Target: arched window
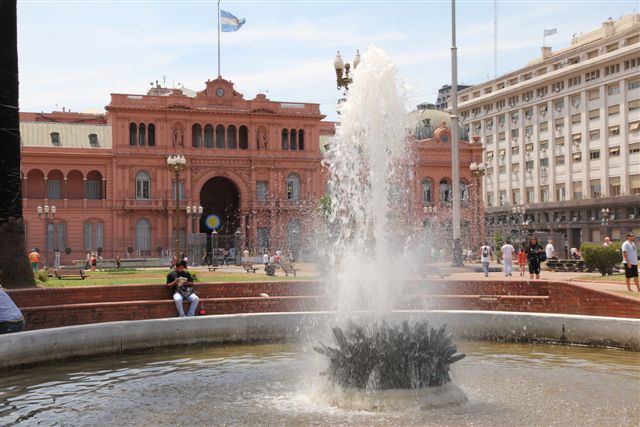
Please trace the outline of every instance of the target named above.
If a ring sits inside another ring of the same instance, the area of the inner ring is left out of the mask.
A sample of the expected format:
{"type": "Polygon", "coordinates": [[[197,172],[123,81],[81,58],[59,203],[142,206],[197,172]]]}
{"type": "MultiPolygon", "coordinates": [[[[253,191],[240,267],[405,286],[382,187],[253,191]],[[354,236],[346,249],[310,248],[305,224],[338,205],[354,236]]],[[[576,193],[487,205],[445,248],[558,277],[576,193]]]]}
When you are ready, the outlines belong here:
{"type": "Polygon", "coordinates": [[[151,223],[146,218],[142,218],[137,221],[135,230],[136,240],[136,250],[142,255],[150,255],[151,251],[151,223]]]}
{"type": "Polygon", "coordinates": [[[150,147],[154,147],[155,145],[155,125],[153,124],[149,124],[148,127],[148,146],[150,147]]]}
{"type": "Polygon", "coordinates": [[[443,178],[440,182],[440,202],[443,203],[447,203],[451,202],[451,186],[448,180],[443,178]]]}
{"type": "Polygon", "coordinates": [[[460,187],[460,196],[461,202],[466,205],[469,201],[470,197],[469,188],[469,184],[463,180],[460,180],[459,189],[460,187]]]}
{"type": "Polygon", "coordinates": [[[138,129],[138,137],[139,135],[138,141],[138,145],[141,146],[145,146],[146,144],[146,128],[144,123],[140,123],[138,129]]]}
{"type": "Polygon", "coordinates": [[[300,200],[300,176],[296,173],[292,173],[287,176],[286,182],[287,194],[287,200],[300,200]]]}
{"type": "Polygon", "coordinates": [[[136,124],[132,122],[129,126],[129,132],[130,146],[136,146],[137,144],[137,126],[136,124]]]}
{"type": "Polygon", "coordinates": [[[92,200],[98,200],[103,198],[103,189],[102,174],[95,170],[88,173],[86,177],[85,184],[85,191],[84,198],[92,200]]]}
{"type": "Polygon", "coordinates": [[[193,124],[192,127],[192,147],[195,148],[200,148],[203,146],[202,141],[202,128],[200,124],[193,124]]]}
{"type": "Polygon", "coordinates": [[[290,145],[290,150],[297,150],[297,132],[295,129],[291,129],[290,134],[290,142],[289,147],[290,145]]]}
{"type": "Polygon", "coordinates": [[[301,128],[298,132],[298,149],[300,150],[304,150],[304,130],[302,129],[301,128]]]}
{"type": "Polygon", "coordinates": [[[214,129],[212,125],[208,124],[204,126],[204,147],[207,148],[214,148],[214,129]]]}
{"type": "Polygon", "coordinates": [[[283,129],[282,132],[282,150],[288,150],[289,148],[289,132],[287,129],[283,129]]]}
{"type": "Polygon", "coordinates": [[[236,149],[237,147],[236,132],[236,127],[233,125],[231,125],[227,127],[227,148],[232,149],[236,149]]]}
{"type": "Polygon", "coordinates": [[[145,171],[140,171],[136,176],[136,199],[145,200],[150,199],[150,193],[151,179],[149,173],[145,171]]]}
{"type": "Polygon", "coordinates": [[[248,149],[248,129],[246,126],[242,125],[239,129],[239,148],[245,150],[243,149],[248,149]]]}
{"type": "Polygon", "coordinates": [[[430,179],[424,179],[422,182],[423,204],[426,205],[431,204],[433,200],[432,199],[432,183],[430,179]]]}
{"type": "Polygon", "coordinates": [[[50,132],[51,144],[54,146],[59,146],[63,145],[61,143],[60,134],[57,132],[52,132],[51,134],[50,132]]]}
{"type": "Polygon", "coordinates": [[[216,128],[216,148],[220,149],[224,149],[225,147],[225,129],[223,125],[217,125],[216,128]]]}

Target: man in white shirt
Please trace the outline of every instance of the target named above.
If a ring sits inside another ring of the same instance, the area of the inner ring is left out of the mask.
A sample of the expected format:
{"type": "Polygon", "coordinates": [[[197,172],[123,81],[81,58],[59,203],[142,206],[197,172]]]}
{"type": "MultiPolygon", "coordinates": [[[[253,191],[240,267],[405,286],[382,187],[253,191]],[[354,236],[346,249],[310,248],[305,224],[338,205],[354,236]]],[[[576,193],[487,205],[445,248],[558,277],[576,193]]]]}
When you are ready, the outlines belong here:
{"type": "Polygon", "coordinates": [[[483,246],[481,246],[480,250],[480,254],[482,267],[485,277],[488,277],[490,261],[492,253],[491,249],[486,242],[485,242],[483,246]]]}
{"type": "Polygon", "coordinates": [[[556,258],[556,254],[555,249],[553,245],[553,240],[549,240],[547,246],[546,244],[545,250],[546,258],[549,259],[556,258]]]}
{"type": "Polygon", "coordinates": [[[621,245],[621,250],[623,257],[623,262],[625,273],[625,280],[628,291],[631,291],[630,281],[632,277],[634,279],[634,283],[639,293],[640,291],[640,287],[638,275],[638,261],[637,248],[635,242],[635,234],[630,231],[627,235],[627,240],[621,245]]]}
{"type": "Polygon", "coordinates": [[[515,252],[515,248],[510,244],[510,240],[508,238],[505,243],[501,248],[501,251],[505,276],[512,276],[512,271],[513,253],[515,252]]]}

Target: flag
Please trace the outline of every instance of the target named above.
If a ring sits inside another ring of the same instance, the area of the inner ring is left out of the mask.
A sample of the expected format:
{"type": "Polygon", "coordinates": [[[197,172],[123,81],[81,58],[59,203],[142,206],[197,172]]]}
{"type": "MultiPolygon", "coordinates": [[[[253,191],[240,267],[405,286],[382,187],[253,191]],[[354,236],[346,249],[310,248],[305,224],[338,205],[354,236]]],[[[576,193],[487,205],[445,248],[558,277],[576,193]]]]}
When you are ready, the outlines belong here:
{"type": "Polygon", "coordinates": [[[544,29],[544,34],[545,38],[547,36],[553,35],[557,33],[557,28],[554,28],[550,29],[544,29]]]}
{"type": "Polygon", "coordinates": [[[224,10],[220,10],[220,23],[222,32],[235,32],[239,30],[245,23],[245,19],[239,19],[232,14],[224,10]]]}

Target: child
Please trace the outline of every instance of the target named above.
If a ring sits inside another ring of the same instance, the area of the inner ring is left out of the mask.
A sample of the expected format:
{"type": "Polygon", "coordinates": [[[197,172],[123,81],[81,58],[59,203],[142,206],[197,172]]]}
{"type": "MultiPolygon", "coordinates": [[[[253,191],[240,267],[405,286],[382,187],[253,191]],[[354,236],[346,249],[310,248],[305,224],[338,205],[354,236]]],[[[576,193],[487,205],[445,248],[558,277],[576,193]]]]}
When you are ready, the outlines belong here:
{"type": "Polygon", "coordinates": [[[518,264],[520,273],[520,277],[525,275],[525,267],[527,263],[527,256],[524,250],[520,249],[517,256],[518,264]]]}

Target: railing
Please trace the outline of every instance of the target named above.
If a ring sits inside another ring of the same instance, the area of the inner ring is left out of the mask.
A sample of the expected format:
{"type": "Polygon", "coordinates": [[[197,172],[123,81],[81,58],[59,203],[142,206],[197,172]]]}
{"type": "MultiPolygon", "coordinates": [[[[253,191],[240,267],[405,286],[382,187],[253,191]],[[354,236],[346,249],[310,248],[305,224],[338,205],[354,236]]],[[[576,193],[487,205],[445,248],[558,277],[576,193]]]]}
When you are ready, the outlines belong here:
{"type": "Polygon", "coordinates": [[[124,199],[124,209],[162,209],[166,206],[164,200],[160,199],[124,199]]]}

